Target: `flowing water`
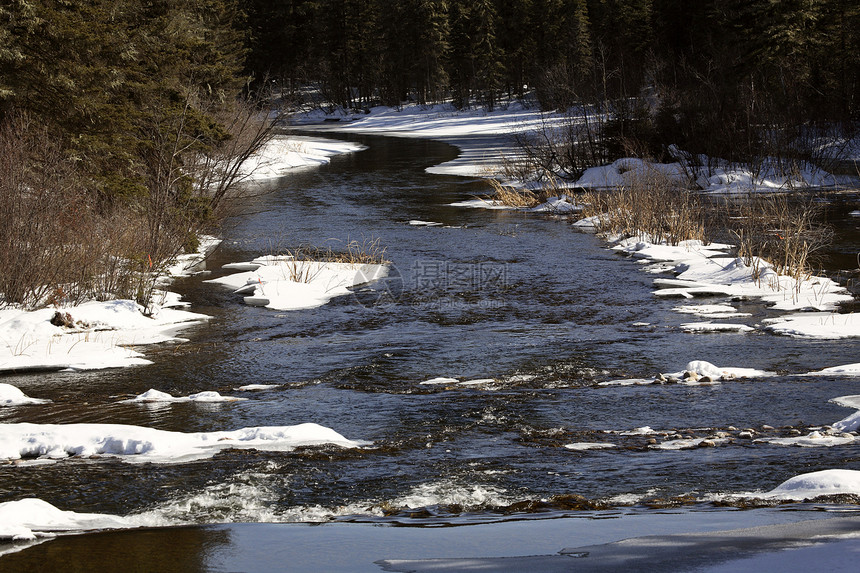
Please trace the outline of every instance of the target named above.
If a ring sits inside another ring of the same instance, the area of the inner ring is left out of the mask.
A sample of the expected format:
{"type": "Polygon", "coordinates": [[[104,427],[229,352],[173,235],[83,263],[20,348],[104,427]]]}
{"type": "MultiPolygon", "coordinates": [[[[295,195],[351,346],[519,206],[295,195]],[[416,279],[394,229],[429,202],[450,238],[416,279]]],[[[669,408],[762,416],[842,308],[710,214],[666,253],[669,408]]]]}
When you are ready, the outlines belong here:
{"type": "MultiPolygon", "coordinates": [[[[740,439],[717,447],[670,451],[649,448],[650,436],[621,434],[644,426],[692,437],[752,428],[765,437],[835,422],[852,412],[827,400],[858,392],[855,379],[834,377],[806,378],[791,375],[858,361],[859,340],[809,341],[762,334],[684,334],[678,326],[692,318],[672,311],[679,301],[654,298],[652,280],[635,262],[612,253],[600,238],[574,231],[567,220],[540,215],[447,206],[487,190],[480,181],[425,174],[424,168],[456,157],[456,149],[440,142],[345,135],[368,145],[368,150],[335,158],[329,166],[295,173],[269,184],[269,193],[251,199],[224,230],[224,243],[206,263],[211,275],[180,280],[173,287],[212,321],[183,331],[189,343],[143,348],[154,365],[129,369],[9,377],[28,395],[52,399],[52,404],[0,409],[0,422],[123,423],[187,432],[315,422],[370,445],[361,449],[307,448],[292,452],[226,451],[209,460],[167,465],[130,464],[110,459],[71,459],[45,466],[0,466],[0,501],[36,496],[65,509],[126,515],[144,513],[174,522],[359,520],[417,525],[501,520],[526,514],[554,516],[630,504],[643,511],[695,501],[702,507],[712,494],[769,490],[796,474],[828,468],[860,469],[858,445],[817,448],[784,447],[740,439]],[[202,280],[223,274],[221,265],[307,244],[341,247],[348,241],[378,238],[393,266],[390,278],[311,310],[282,312],[242,305],[240,297],[202,280]],[[680,371],[691,359],[778,372],[776,377],[733,381],[707,386],[598,386],[598,382],[680,371]],[[243,394],[249,401],[219,404],[140,405],[117,402],[152,388],[182,396],[207,389],[238,396],[234,388],[249,383],[279,385],[272,390],[243,394]],[[434,377],[493,380],[476,386],[419,384],[434,377]],[[574,442],[610,442],[613,449],[578,451],[563,447],[574,442]],[[442,223],[434,227],[408,225],[410,219],[442,223]]],[[[754,302],[737,303],[753,325],[772,313],[754,302]]],[[[857,243],[855,234],[839,243],[846,253],[857,243]]]]}

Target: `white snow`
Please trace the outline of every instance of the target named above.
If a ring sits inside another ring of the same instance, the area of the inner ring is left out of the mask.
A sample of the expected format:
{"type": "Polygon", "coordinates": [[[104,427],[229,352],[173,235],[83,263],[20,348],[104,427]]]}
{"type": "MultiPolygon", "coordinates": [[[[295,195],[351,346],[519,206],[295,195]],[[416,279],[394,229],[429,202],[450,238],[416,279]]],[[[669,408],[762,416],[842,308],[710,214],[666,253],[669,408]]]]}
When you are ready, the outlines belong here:
{"type": "Polygon", "coordinates": [[[478,379],[467,380],[460,382],[459,381],[459,385],[464,386],[479,386],[491,384],[496,383],[495,379],[491,378],[482,378],[478,379]]]}
{"type": "Polygon", "coordinates": [[[472,199],[456,202],[449,204],[449,206],[456,207],[475,208],[479,208],[495,210],[513,210],[517,208],[489,199],[475,198],[472,199]]]}
{"type": "Polygon", "coordinates": [[[680,438],[682,439],[668,440],[655,445],[651,445],[650,448],[654,449],[669,450],[677,450],[697,448],[706,445],[716,446],[728,442],[728,438],[680,438]]]}
{"type": "Polygon", "coordinates": [[[0,383],[0,407],[5,406],[13,406],[37,404],[42,404],[51,402],[50,400],[44,399],[31,398],[25,394],[18,388],[9,384],[4,383],[0,383]]]}
{"type": "MultiPolygon", "coordinates": [[[[653,294],[659,297],[678,297],[690,299],[696,296],[723,296],[739,300],[758,299],[775,309],[796,312],[764,320],[763,330],[776,334],[810,338],[833,339],[860,336],[860,321],[855,314],[841,314],[836,312],[840,303],[853,301],[854,297],[837,283],[825,277],[810,277],[799,279],[778,275],[767,262],[760,260],[752,261],[752,266],[747,265],[744,260],[727,254],[731,246],[719,244],[704,245],[699,241],[686,241],[676,246],[650,243],[647,237],[635,237],[618,241],[612,248],[648,264],[646,271],[657,273],[674,272],[675,278],[656,278],[653,283],[659,288],[653,294]]],[[[679,312],[701,313],[709,318],[723,318],[743,316],[726,304],[681,306],[674,309],[679,312]]],[[[756,329],[749,325],[705,322],[684,324],[681,328],[689,332],[706,332],[723,331],[748,332],[756,329]]]]}
{"type": "Polygon", "coordinates": [[[39,537],[50,537],[57,532],[71,532],[136,527],[130,520],[116,515],[74,512],[61,510],[42,500],[34,497],[20,500],[0,503],[0,538],[14,541],[25,540],[34,540],[39,537]]]}
{"type": "Polygon", "coordinates": [[[445,377],[437,377],[419,383],[422,385],[436,385],[451,384],[455,384],[459,383],[459,380],[455,378],[445,377]]]}
{"type": "Polygon", "coordinates": [[[527,209],[531,212],[558,214],[563,214],[578,213],[582,211],[584,207],[570,200],[566,195],[561,195],[563,196],[549,198],[546,202],[537,206],[527,209]]]}
{"type": "Polygon", "coordinates": [[[126,346],[158,343],[183,340],[173,336],[181,328],[208,320],[207,316],[173,308],[156,307],[153,315],[145,317],[143,307],[131,300],[114,300],[104,302],[92,301],[73,307],[48,308],[32,311],[9,308],[0,310],[0,371],[11,371],[27,369],[95,369],[134,365],[149,364],[142,354],[126,346]],[[73,328],[51,325],[51,320],[57,312],[70,315],[75,324],[73,328]]]}
{"type": "Polygon", "coordinates": [[[407,223],[412,226],[417,226],[430,227],[443,226],[443,223],[434,222],[418,220],[411,220],[407,223]]]}
{"type": "Polygon", "coordinates": [[[852,338],[860,336],[860,315],[852,313],[843,314],[834,312],[808,312],[804,313],[796,313],[764,320],[766,330],[775,334],[798,337],[817,339],[833,339],[852,338]]]}
{"type": "MultiPolygon", "coordinates": [[[[789,446],[812,447],[829,447],[843,445],[851,443],[857,439],[853,435],[839,431],[835,433],[815,430],[804,436],[780,438],[763,438],[754,440],[754,442],[768,443],[778,445],[789,446]]],[[[856,419],[860,424],[860,415],[856,419]]]]}
{"type": "Polygon", "coordinates": [[[744,324],[726,323],[700,322],[698,323],[685,323],[680,326],[683,331],[693,333],[722,332],[749,332],[755,329],[744,324]]]}
{"type": "Polygon", "coordinates": [[[842,396],[831,399],[829,402],[845,407],[852,408],[860,410],[860,395],[849,395],[845,396],[842,396]]]}
{"type": "Polygon", "coordinates": [[[60,459],[72,456],[113,456],[129,462],[175,463],[208,458],[224,449],[237,448],[271,451],[291,451],[297,447],[330,444],[350,448],[361,446],[364,442],[349,440],[331,429],[314,423],[307,423],[291,426],[250,427],[232,431],[187,433],[167,431],[138,426],[114,424],[43,424],[18,423],[14,424],[0,424],[0,460],[18,460],[24,458],[60,459]]]}
{"type": "Polygon", "coordinates": [[[255,270],[249,270],[206,281],[233,289],[236,294],[244,294],[244,303],[279,310],[290,310],[314,308],[325,304],[335,297],[350,294],[350,287],[372,282],[388,275],[388,266],[379,264],[361,264],[296,260],[289,257],[264,256],[244,264],[249,266],[256,265],[255,270]]]}
{"type": "Polygon", "coordinates": [[[602,442],[578,442],[564,445],[565,448],[577,451],[583,451],[599,449],[609,449],[618,447],[614,444],[602,442]]]}
{"type": "Polygon", "coordinates": [[[240,179],[247,181],[260,181],[280,177],[294,169],[319,166],[329,163],[334,155],[356,152],[367,148],[357,143],[322,138],[291,135],[289,136],[275,136],[262,147],[258,152],[243,163],[240,167],[240,179]]]}
{"type": "Polygon", "coordinates": [[[153,389],[151,389],[133,398],[122,401],[129,403],[145,403],[164,402],[168,403],[179,402],[205,402],[209,403],[216,402],[234,402],[248,399],[221,395],[217,392],[211,391],[205,391],[182,397],[175,397],[167,393],[153,389]]]}
{"type": "MultiPolygon", "coordinates": [[[[806,376],[835,376],[833,375],[841,376],[860,376],[860,363],[855,363],[846,365],[830,367],[817,371],[807,373],[806,376]]],[[[860,405],[857,405],[858,409],[860,409],[860,405]]]]}
{"type": "Polygon", "coordinates": [[[674,307],[673,311],[684,314],[692,314],[708,318],[737,318],[751,315],[748,313],[737,311],[733,306],[726,304],[706,304],[704,305],[687,305],[674,307]]]}
{"type": "Polygon", "coordinates": [[[821,495],[844,494],[851,494],[860,495],[860,471],[856,470],[836,469],[829,469],[799,475],[787,480],[772,490],[758,497],[789,500],[801,500],[813,498],[821,495]]]}
{"type": "Polygon", "coordinates": [[[650,379],[643,379],[635,378],[633,379],[623,379],[607,381],[601,382],[596,385],[601,386],[630,386],[649,385],[658,383],[658,381],[652,378],[650,379]]]}
{"type": "Polygon", "coordinates": [[[277,384],[248,384],[235,388],[236,391],[263,391],[273,389],[280,386],[277,384]]]}

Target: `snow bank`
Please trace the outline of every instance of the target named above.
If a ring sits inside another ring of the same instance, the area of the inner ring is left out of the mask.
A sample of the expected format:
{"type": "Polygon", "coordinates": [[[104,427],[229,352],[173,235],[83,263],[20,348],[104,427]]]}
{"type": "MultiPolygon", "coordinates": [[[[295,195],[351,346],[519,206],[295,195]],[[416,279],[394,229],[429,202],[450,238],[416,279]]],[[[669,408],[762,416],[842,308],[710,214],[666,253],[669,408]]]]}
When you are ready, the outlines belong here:
{"type": "Polygon", "coordinates": [[[801,167],[800,171],[785,175],[778,162],[765,158],[756,171],[742,165],[733,165],[725,161],[701,156],[694,162],[690,155],[672,146],[670,150],[678,161],[674,163],[654,163],[631,157],[619,159],[608,165],[591,167],[576,181],[575,186],[589,188],[613,188],[627,186],[634,182],[658,178],[677,184],[681,187],[691,189],[698,188],[713,194],[743,194],[761,192],[787,191],[806,187],[834,185],[840,182],[838,178],[810,164],[801,167]]]}
{"type": "Polygon", "coordinates": [[[780,335],[817,339],[836,339],[851,338],[860,336],[860,315],[852,313],[848,314],[843,314],[832,312],[810,312],[806,313],[796,313],[764,320],[765,330],[780,335]]]}
{"type": "Polygon", "coordinates": [[[810,499],[821,495],[848,494],[860,495],[860,470],[830,469],[798,475],[787,480],[772,490],[760,496],[765,498],[789,500],[799,500],[810,499]]]}
{"type": "Polygon", "coordinates": [[[335,297],[350,294],[349,288],[384,278],[388,273],[388,265],[309,261],[296,260],[289,257],[264,256],[242,265],[253,269],[206,281],[234,289],[234,293],[245,295],[244,300],[246,304],[280,310],[290,310],[314,308],[325,304],[335,297]]]}
{"type": "Polygon", "coordinates": [[[297,447],[331,444],[347,448],[358,447],[364,443],[347,439],[332,429],[312,423],[291,426],[250,427],[232,431],[190,433],[174,432],[136,426],[113,424],[40,424],[18,423],[14,424],[0,424],[0,460],[16,460],[24,458],[60,459],[72,456],[113,456],[131,462],[175,463],[208,458],[225,449],[236,448],[270,451],[291,451],[297,447]]]}
{"type": "Polygon", "coordinates": [[[12,406],[36,404],[41,404],[50,402],[51,400],[31,398],[27,396],[18,388],[9,384],[4,383],[0,383],[0,407],[5,406],[12,406]]]}
{"type": "MultiPolygon", "coordinates": [[[[649,264],[646,270],[655,273],[674,272],[674,278],[658,278],[653,281],[658,290],[652,293],[661,298],[677,297],[691,299],[697,296],[724,296],[739,300],[759,299],[776,310],[791,311],[803,311],[764,320],[763,329],[770,333],[810,338],[833,339],[860,336],[860,320],[856,315],[835,313],[841,303],[853,301],[854,297],[843,287],[826,277],[810,277],[800,280],[788,276],[778,275],[766,261],[756,260],[749,267],[743,259],[729,255],[730,245],[716,244],[705,245],[698,241],[685,241],[676,246],[652,243],[645,237],[635,237],[617,241],[613,249],[649,264]]],[[[723,318],[744,316],[728,305],[696,305],[689,307],[675,307],[677,312],[703,314],[710,318],[723,318]]],[[[685,324],[681,327],[688,332],[745,331],[755,330],[749,325],[706,322],[685,324]]]]}
{"type": "Polygon", "coordinates": [[[211,391],[205,391],[193,394],[183,397],[175,397],[167,393],[153,389],[151,389],[133,398],[121,401],[128,403],[165,403],[188,402],[204,402],[208,403],[217,402],[234,402],[248,399],[221,395],[217,392],[211,391]]]}
{"type": "MultiPolygon", "coordinates": [[[[807,376],[860,376],[860,363],[855,363],[846,365],[831,367],[805,374],[807,376]]],[[[858,409],[860,409],[860,405],[857,405],[858,409]]]]}
{"type": "Polygon", "coordinates": [[[0,538],[15,541],[34,540],[38,537],[49,537],[58,532],[75,532],[105,529],[116,529],[136,527],[131,521],[122,517],[108,514],[80,513],[61,510],[41,499],[29,498],[16,501],[0,503],[0,538]]]}
{"type": "Polygon", "coordinates": [[[126,346],[139,345],[183,340],[173,336],[181,328],[208,320],[207,316],[173,308],[156,307],[153,316],[145,316],[143,307],[131,300],[115,300],[103,302],[93,301],[74,307],[47,308],[34,311],[0,309],[0,372],[33,369],[73,369],[80,370],[149,364],[142,354],[126,346]]]}
{"type": "Polygon", "coordinates": [[[367,147],[357,143],[318,138],[290,135],[292,136],[276,136],[266,143],[263,147],[240,166],[240,179],[247,181],[260,181],[279,177],[284,175],[292,169],[317,166],[329,163],[334,155],[361,151],[367,147]]]}

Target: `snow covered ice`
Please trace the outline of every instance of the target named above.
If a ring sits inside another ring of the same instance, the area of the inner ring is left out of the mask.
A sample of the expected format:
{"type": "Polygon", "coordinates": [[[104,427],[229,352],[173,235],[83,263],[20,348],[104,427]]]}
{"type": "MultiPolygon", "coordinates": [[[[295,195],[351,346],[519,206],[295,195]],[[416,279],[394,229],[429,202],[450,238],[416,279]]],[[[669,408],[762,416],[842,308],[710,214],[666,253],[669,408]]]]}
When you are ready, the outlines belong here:
{"type": "Polygon", "coordinates": [[[246,304],[278,310],[291,310],[306,309],[322,306],[335,297],[351,294],[350,288],[384,278],[388,273],[388,266],[381,264],[367,264],[298,260],[287,257],[265,256],[243,264],[243,268],[255,268],[206,281],[233,289],[235,294],[242,294],[246,304]]]}
{"type": "Polygon", "coordinates": [[[177,463],[208,458],[225,449],[234,448],[255,449],[269,451],[290,451],[301,446],[335,445],[346,448],[359,447],[365,443],[348,439],[331,429],[314,423],[306,423],[293,426],[273,426],[251,427],[230,431],[188,433],[167,431],[144,427],[118,424],[41,424],[19,423],[15,424],[0,424],[0,460],[20,460],[26,458],[52,459],[56,460],[74,456],[111,456],[130,462],[177,463]]]}

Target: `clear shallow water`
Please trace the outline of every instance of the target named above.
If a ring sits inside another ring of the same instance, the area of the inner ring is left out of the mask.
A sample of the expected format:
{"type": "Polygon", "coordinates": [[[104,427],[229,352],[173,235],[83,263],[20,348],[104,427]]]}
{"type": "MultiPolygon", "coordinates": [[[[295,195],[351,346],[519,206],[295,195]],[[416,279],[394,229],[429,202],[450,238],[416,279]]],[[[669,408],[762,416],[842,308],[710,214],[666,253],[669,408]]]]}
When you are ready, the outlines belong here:
{"type": "MultiPolygon", "coordinates": [[[[337,247],[353,239],[379,238],[396,271],[393,278],[314,310],[286,312],[244,306],[239,297],[195,277],[175,284],[197,311],[213,316],[211,323],[186,330],[187,343],[143,349],[154,365],[131,369],[9,378],[29,395],[53,399],[50,405],[0,409],[0,422],[125,423],[188,432],[316,422],[373,445],[363,449],[311,448],[291,453],[225,452],[210,460],[165,466],[127,464],[114,460],[69,460],[47,466],[0,466],[0,502],[35,495],[66,510],[151,515],[179,522],[357,520],[415,525],[491,521],[540,512],[555,516],[629,503],[663,507],[714,494],[766,490],[799,473],[831,468],[860,469],[858,445],[808,449],[740,441],[718,447],[666,452],[649,448],[648,436],[623,436],[617,433],[644,426],[702,437],[711,429],[754,428],[768,437],[837,421],[852,412],[827,400],[860,391],[849,378],[798,378],[795,374],[860,360],[860,341],[813,342],[758,334],[684,334],[678,325],[695,319],[670,310],[683,302],[654,298],[651,280],[634,262],[612,254],[598,238],[573,231],[565,220],[505,211],[462,209],[447,204],[486,192],[482,183],[425,174],[423,168],[453,158],[456,151],[448,145],[420,140],[352,137],[367,144],[369,150],[335,159],[330,166],[291,175],[272,184],[273,192],[253,199],[223,232],[225,243],[207,263],[217,277],[221,265],[307,244],[337,247]],[[778,377],[702,386],[597,387],[598,382],[681,370],[691,360],[776,371],[778,377]],[[236,396],[235,387],[252,383],[280,385],[276,390],[243,394],[249,401],[219,405],[177,404],[156,407],[116,402],[153,388],[180,396],[209,389],[236,396]],[[496,380],[483,389],[419,384],[437,376],[496,380]],[[611,450],[574,452],[564,444],[607,441],[619,446],[611,450]],[[409,226],[408,220],[435,221],[452,228],[409,226]]],[[[770,315],[761,305],[743,303],[752,324],[770,315]]]]}

